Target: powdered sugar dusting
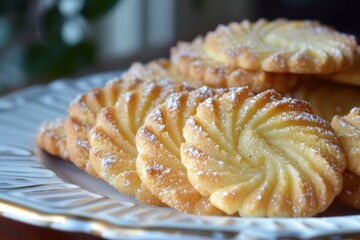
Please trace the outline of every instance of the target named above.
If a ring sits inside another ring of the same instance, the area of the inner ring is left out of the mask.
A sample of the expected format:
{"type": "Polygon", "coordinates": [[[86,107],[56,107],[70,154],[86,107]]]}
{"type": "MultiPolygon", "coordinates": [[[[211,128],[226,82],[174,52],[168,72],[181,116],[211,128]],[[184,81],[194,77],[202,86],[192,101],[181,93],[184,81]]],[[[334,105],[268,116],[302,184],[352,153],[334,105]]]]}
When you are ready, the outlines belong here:
{"type": "Polygon", "coordinates": [[[83,149],[88,150],[90,149],[90,142],[89,144],[88,140],[84,139],[76,139],[75,141],[77,146],[83,149]]]}
{"type": "Polygon", "coordinates": [[[167,97],[165,102],[166,106],[169,111],[174,111],[172,112],[179,110],[179,108],[181,104],[180,100],[182,95],[181,93],[173,93],[175,94],[172,94],[168,97],[167,97]]]}
{"type": "Polygon", "coordinates": [[[156,140],[156,136],[150,132],[146,129],[145,128],[141,128],[140,131],[142,131],[144,133],[148,140],[152,142],[156,140]]]}
{"type": "Polygon", "coordinates": [[[188,146],[184,151],[186,153],[190,156],[192,157],[199,158],[203,156],[205,156],[205,154],[204,153],[200,151],[196,148],[192,146],[188,146]]]}
{"type": "Polygon", "coordinates": [[[162,122],[162,111],[158,108],[155,109],[149,113],[148,118],[154,121],[158,122],[162,122]]]}
{"type": "Polygon", "coordinates": [[[55,138],[59,138],[60,136],[65,134],[64,131],[63,126],[64,128],[64,120],[62,119],[56,119],[55,121],[49,122],[43,122],[39,128],[38,133],[45,134],[46,134],[49,136],[54,136],[55,138]]]}
{"type": "Polygon", "coordinates": [[[150,120],[150,124],[153,124],[154,122],[154,127],[155,125],[157,129],[161,131],[165,128],[165,124],[163,122],[164,120],[162,115],[162,111],[159,105],[158,107],[153,110],[148,114],[146,122],[148,122],[148,120],[150,120]]]}
{"type": "Polygon", "coordinates": [[[102,168],[106,170],[107,169],[111,168],[118,160],[117,156],[111,153],[104,153],[102,156],[101,160],[101,164],[102,168]]]}
{"type": "Polygon", "coordinates": [[[202,104],[208,107],[208,108],[212,108],[213,107],[213,103],[214,99],[210,97],[206,99],[202,104]]]}
{"type": "Polygon", "coordinates": [[[123,98],[125,102],[125,103],[129,103],[130,102],[132,97],[133,97],[133,92],[129,91],[127,93],[126,91],[123,95],[123,98]]]}

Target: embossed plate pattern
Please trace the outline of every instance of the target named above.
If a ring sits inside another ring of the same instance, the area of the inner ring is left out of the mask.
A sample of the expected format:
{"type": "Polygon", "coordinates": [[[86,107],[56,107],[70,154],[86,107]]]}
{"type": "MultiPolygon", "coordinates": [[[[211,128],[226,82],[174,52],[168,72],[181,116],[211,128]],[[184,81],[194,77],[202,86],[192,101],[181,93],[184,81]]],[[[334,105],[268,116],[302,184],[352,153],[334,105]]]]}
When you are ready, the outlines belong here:
{"type": "Polygon", "coordinates": [[[132,198],[119,193],[104,183],[87,175],[69,163],[50,156],[44,153],[35,146],[34,135],[37,128],[42,121],[65,117],[67,104],[78,94],[86,91],[94,86],[101,86],[106,81],[120,74],[114,72],[89,76],[74,80],[58,80],[49,85],[29,88],[0,99],[0,214],[6,217],[36,225],[69,231],[80,231],[108,238],[143,239],[177,239],[192,238],[196,239],[229,238],[241,239],[246,236],[261,238],[269,238],[286,237],[305,238],[322,237],[354,233],[360,233],[360,213],[336,206],[320,216],[315,218],[303,218],[297,219],[281,218],[277,219],[271,218],[212,217],[188,215],[182,214],[168,208],[158,208],[142,205],[132,198]]]}

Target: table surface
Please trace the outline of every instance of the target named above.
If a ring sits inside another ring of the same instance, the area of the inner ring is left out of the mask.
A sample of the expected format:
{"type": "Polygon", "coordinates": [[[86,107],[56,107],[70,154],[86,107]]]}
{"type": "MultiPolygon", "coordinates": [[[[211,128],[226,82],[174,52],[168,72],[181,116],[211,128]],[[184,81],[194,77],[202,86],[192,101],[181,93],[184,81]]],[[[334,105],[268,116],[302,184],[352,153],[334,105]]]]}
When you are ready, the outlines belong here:
{"type": "MultiPolygon", "coordinates": [[[[97,237],[82,233],[60,231],[47,228],[40,227],[34,226],[16,221],[6,218],[0,216],[0,240],[34,240],[45,239],[68,240],[101,240],[104,238],[97,237]]],[[[360,240],[360,235],[349,234],[340,238],[335,238],[333,239],[354,240],[360,240]]],[[[330,235],[328,239],[332,239],[330,235]]]]}
{"type": "Polygon", "coordinates": [[[101,240],[102,238],[97,237],[82,233],[67,232],[55,230],[47,228],[40,227],[34,226],[16,221],[8,219],[9,218],[0,217],[0,240],[34,240],[45,239],[68,240],[101,240]]]}

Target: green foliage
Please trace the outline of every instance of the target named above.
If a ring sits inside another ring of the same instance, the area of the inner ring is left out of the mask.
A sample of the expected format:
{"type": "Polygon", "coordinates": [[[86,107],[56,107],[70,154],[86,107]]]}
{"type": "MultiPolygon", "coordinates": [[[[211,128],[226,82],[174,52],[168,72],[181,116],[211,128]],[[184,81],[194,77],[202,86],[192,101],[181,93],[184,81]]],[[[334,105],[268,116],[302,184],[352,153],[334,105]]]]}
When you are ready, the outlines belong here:
{"type": "Polygon", "coordinates": [[[92,21],[96,20],[100,17],[106,13],[117,4],[121,0],[100,0],[102,1],[96,0],[87,0],[85,5],[83,9],[81,10],[81,14],[87,19],[90,21],[92,21]]]}
{"type": "MultiPolygon", "coordinates": [[[[39,13],[36,9],[41,5],[43,0],[0,0],[0,18],[1,26],[9,27],[0,32],[0,66],[11,66],[11,69],[17,68],[17,71],[23,73],[16,76],[26,76],[27,84],[33,82],[45,82],[61,76],[69,75],[92,65],[96,60],[98,49],[95,43],[86,34],[85,26],[97,20],[103,16],[122,0],[85,0],[83,5],[76,16],[65,16],[59,9],[59,4],[61,0],[56,0],[53,5],[48,6],[44,12],[39,13]],[[84,34],[78,43],[71,44],[67,43],[62,35],[62,29],[67,21],[71,20],[71,18],[80,18],[85,23],[82,30],[84,34]],[[17,58],[12,57],[13,49],[21,49],[21,56],[17,58]]],[[[14,80],[12,75],[2,74],[11,72],[0,68],[0,73],[2,77],[0,80],[0,93],[2,88],[13,85],[10,81],[18,83],[25,80],[21,79],[14,80]]]]}
{"type": "Polygon", "coordinates": [[[64,22],[64,18],[57,7],[54,7],[46,11],[42,17],[41,26],[42,36],[42,40],[45,42],[57,41],[61,40],[61,27],[64,22]]]}
{"type": "Polygon", "coordinates": [[[34,77],[43,78],[45,73],[47,79],[52,79],[73,73],[80,69],[82,69],[95,61],[96,49],[93,43],[89,41],[83,41],[76,45],[72,46],[68,46],[60,41],[45,45],[37,43],[30,46],[26,52],[24,62],[27,73],[34,77]]]}

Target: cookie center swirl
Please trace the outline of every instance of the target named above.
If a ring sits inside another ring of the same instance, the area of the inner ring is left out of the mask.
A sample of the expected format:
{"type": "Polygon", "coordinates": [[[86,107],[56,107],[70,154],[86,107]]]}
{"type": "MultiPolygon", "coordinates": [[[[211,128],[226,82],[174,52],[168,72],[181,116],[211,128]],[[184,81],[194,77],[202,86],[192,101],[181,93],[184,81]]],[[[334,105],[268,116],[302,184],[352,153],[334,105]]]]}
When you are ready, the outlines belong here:
{"type": "Polygon", "coordinates": [[[182,146],[181,159],[187,170],[189,180],[202,195],[209,196],[212,204],[229,214],[237,212],[244,216],[307,216],[326,209],[336,194],[340,191],[342,182],[341,175],[344,168],[344,156],[339,146],[338,141],[328,122],[313,114],[310,105],[303,101],[283,97],[271,90],[253,96],[245,89],[238,89],[223,95],[220,99],[209,99],[198,106],[196,115],[188,120],[184,129],[185,142],[182,146]]]}
{"type": "Polygon", "coordinates": [[[207,54],[218,61],[226,63],[249,70],[263,70],[267,72],[300,73],[328,73],[343,70],[351,66],[356,57],[356,42],[354,37],[344,34],[339,33],[332,29],[317,22],[309,21],[288,21],[279,19],[271,22],[260,20],[253,23],[246,21],[239,23],[231,23],[227,26],[220,26],[213,32],[208,33],[206,37],[204,46],[207,54]]]}

